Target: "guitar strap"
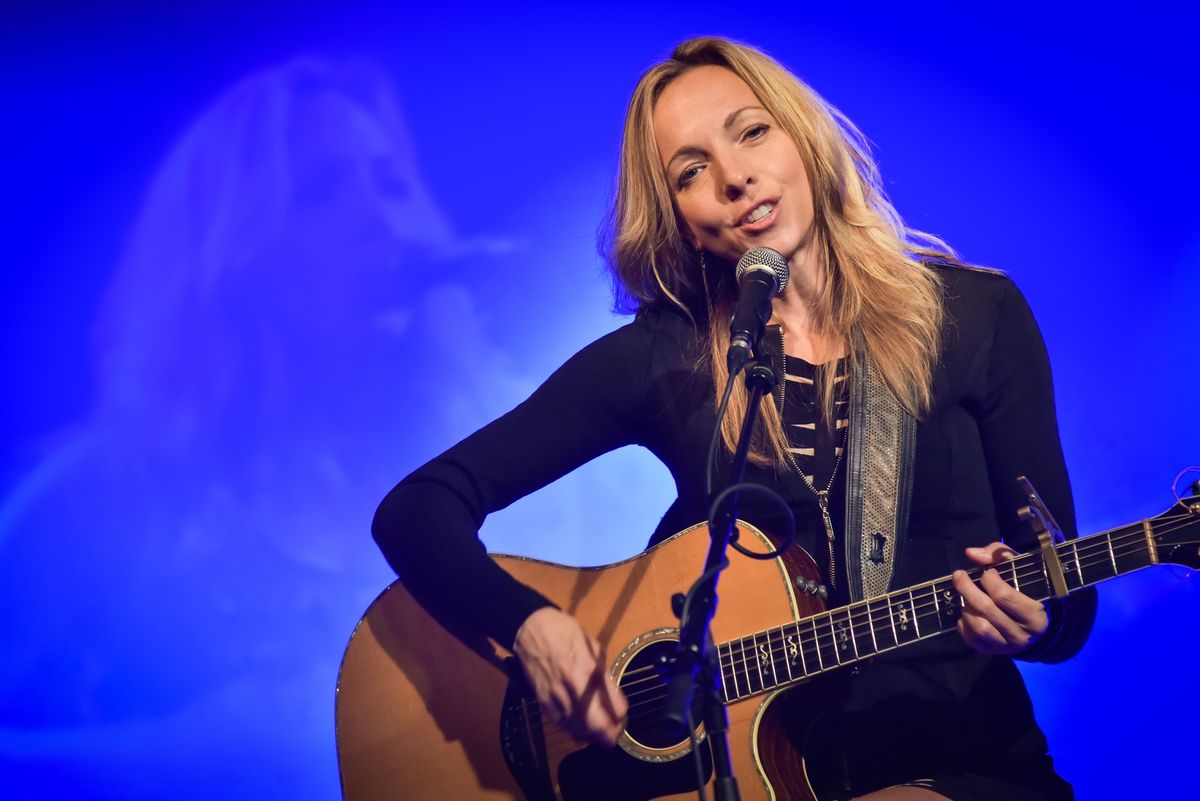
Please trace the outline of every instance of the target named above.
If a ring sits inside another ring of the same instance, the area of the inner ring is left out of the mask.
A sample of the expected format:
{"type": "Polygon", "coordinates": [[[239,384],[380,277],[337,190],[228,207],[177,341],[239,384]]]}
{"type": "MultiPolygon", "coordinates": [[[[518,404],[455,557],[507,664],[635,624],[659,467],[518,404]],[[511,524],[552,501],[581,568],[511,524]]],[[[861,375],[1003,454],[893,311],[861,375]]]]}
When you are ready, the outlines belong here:
{"type": "Polygon", "coordinates": [[[890,590],[906,533],[912,485],[916,422],[899,403],[870,359],[863,355],[851,373],[845,528],[845,554],[850,600],[856,601],[884,594],[890,590]]]}

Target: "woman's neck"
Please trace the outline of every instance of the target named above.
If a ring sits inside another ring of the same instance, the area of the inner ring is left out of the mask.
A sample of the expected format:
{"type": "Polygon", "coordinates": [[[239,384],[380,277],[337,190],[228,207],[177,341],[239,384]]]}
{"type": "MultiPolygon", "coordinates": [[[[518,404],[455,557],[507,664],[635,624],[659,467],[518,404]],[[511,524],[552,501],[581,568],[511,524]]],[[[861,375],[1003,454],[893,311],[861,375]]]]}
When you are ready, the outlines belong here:
{"type": "Polygon", "coordinates": [[[810,249],[803,249],[789,260],[789,279],[787,287],[773,302],[772,322],[783,327],[785,354],[806,360],[812,364],[821,364],[845,356],[846,344],[831,331],[832,327],[820,300],[826,288],[827,274],[810,249]]]}

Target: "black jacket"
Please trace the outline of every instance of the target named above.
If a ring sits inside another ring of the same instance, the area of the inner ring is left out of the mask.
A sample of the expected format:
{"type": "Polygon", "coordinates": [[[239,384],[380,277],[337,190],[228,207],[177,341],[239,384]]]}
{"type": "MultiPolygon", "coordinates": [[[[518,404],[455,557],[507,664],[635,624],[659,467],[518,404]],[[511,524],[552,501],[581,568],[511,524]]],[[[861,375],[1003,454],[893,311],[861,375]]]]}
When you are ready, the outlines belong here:
{"type": "MultiPolygon", "coordinates": [[[[489,559],[476,534],[485,517],[606,451],[634,443],[648,448],[668,467],[679,491],[651,540],[658,540],[707,517],[703,475],[707,445],[714,422],[713,389],[697,334],[685,317],[666,311],[641,314],[631,323],[595,341],[566,362],[528,400],[408,476],[383,499],[372,532],[389,562],[418,599],[462,614],[503,645],[510,646],[523,619],[546,602],[538,593],[515,582],[489,559]]],[[[1049,364],[1041,335],[1026,301],[1008,277],[989,271],[939,266],[945,294],[943,353],[934,375],[932,410],[917,424],[912,491],[907,531],[891,586],[904,587],[970,566],[963,550],[1002,538],[1020,551],[1033,547],[1033,536],[1015,513],[1025,503],[1014,479],[1020,474],[1030,478],[1069,537],[1076,536],[1074,507],[1059,440],[1049,364]]],[[[905,737],[906,746],[924,737],[923,752],[944,754],[934,764],[967,765],[983,753],[1006,764],[1049,764],[1024,686],[1011,660],[987,657],[971,650],[957,636],[947,635],[880,657],[858,677],[842,728],[850,741],[899,727],[924,734],[905,737]],[[963,727],[979,729],[977,736],[963,738],[963,727]]],[[[1051,630],[1023,658],[1057,662],[1077,652],[1090,630],[1095,610],[1095,591],[1088,590],[1051,604],[1051,630]]],[[[816,498],[793,476],[750,467],[746,478],[772,485],[786,497],[798,520],[800,544],[819,555],[816,498]]],[[[775,510],[752,496],[744,500],[738,515],[768,531],[782,530],[775,510]]],[[[832,495],[835,510],[845,503],[845,470],[832,495]]],[[[886,746],[858,746],[861,755],[886,746]]]]}

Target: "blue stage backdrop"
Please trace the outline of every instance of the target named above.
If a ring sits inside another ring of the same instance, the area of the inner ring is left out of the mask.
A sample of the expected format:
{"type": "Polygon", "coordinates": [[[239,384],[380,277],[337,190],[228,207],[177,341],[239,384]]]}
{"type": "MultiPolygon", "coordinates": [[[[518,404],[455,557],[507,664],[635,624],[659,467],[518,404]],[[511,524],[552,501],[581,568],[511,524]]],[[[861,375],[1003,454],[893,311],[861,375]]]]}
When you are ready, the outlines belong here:
{"type": "MultiPolygon", "coordinates": [[[[332,695],[341,652],[357,617],[392,577],[368,535],[375,503],[406,472],[520,400],[569,354],[617,325],[594,238],[611,192],[623,109],[639,72],[689,34],[718,33],[760,45],[807,79],[872,138],[890,194],[910,224],[943,236],[970,260],[1009,271],[1040,317],[1056,373],[1059,419],[1085,533],[1162,512],[1179,469],[1200,462],[1196,363],[1200,225],[1195,19],[1152,13],[1056,12],[1052,3],[936,12],[893,4],[625,4],[587,11],[497,11],[497,4],[341,4],[317,10],[282,3],[249,10],[7,11],[0,46],[5,92],[3,390],[0,424],[0,796],[9,799],[331,799],[339,796],[332,695]]],[[[1184,570],[1161,567],[1104,586],[1096,633],[1080,656],[1063,665],[1023,667],[1059,764],[1084,799],[1186,797],[1194,791],[1198,581],[1184,570]]],[[[483,535],[490,548],[583,565],[636,553],[673,495],[668,476],[646,451],[613,453],[487,521],[483,535]]]]}

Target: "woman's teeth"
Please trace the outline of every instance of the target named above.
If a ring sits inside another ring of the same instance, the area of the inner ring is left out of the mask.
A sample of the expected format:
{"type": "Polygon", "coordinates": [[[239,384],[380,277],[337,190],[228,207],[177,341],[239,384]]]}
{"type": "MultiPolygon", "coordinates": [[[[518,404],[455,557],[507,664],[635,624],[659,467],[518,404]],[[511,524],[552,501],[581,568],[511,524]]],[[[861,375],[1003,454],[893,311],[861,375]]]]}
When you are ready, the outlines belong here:
{"type": "Polygon", "coordinates": [[[751,211],[747,218],[748,223],[752,223],[757,222],[766,216],[773,210],[774,206],[772,203],[763,203],[751,211]]]}

